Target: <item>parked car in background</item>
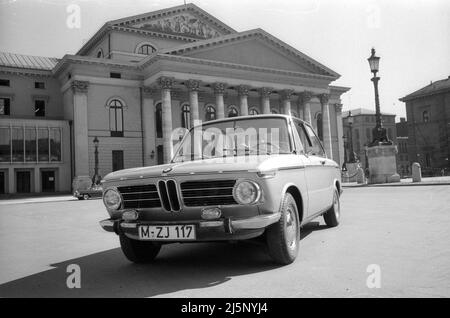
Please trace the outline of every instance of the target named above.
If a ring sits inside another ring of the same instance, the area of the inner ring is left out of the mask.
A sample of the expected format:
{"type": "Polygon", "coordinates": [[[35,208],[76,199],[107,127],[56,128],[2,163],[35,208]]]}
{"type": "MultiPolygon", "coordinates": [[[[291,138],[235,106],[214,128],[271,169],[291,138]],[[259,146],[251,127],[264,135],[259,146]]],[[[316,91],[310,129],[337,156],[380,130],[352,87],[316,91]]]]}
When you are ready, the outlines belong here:
{"type": "Polygon", "coordinates": [[[190,130],[178,146],[174,158],[168,164],[117,171],[109,174],[103,180],[103,200],[110,217],[100,222],[104,230],[118,233],[123,254],[132,262],[151,262],[164,244],[179,242],[232,241],[251,239],[263,236],[267,244],[270,256],[279,264],[291,264],[298,255],[301,226],[322,215],[328,227],[338,226],[340,219],[341,172],[339,165],[327,157],[319,139],[309,124],[299,119],[283,115],[260,115],[236,117],[207,122],[190,130]]]}
{"type": "Polygon", "coordinates": [[[102,196],[103,189],[101,185],[97,185],[99,186],[93,186],[87,189],[79,189],[74,192],[73,196],[79,199],[80,200],[87,200],[93,198],[101,198],[102,196]]]}

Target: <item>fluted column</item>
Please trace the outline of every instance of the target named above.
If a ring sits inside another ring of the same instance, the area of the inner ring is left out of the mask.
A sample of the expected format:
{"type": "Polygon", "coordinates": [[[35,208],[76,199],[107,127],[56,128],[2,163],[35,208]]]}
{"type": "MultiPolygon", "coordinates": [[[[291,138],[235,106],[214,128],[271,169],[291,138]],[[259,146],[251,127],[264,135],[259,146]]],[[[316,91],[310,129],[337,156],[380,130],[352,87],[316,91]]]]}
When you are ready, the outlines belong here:
{"type": "Polygon", "coordinates": [[[225,111],[224,100],[225,84],[223,83],[215,83],[213,87],[216,99],[217,115],[217,119],[221,119],[225,118],[225,111]]]}
{"type": "Polygon", "coordinates": [[[164,158],[164,163],[168,163],[171,159],[173,155],[173,146],[171,138],[172,130],[172,120],[171,97],[171,91],[173,84],[173,79],[166,77],[161,77],[158,82],[161,88],[162,110],[162,117],[163,121],[162,125],[163,131],[163,136],[164,158]]]}
{"type": "Polygon", "coordinates": [[[344,162],[344,150],[345,152],[343,141],[343,136],[344,132],[343,131],[342,110],[343,105],[339,103],[335,104],[336,119],[337,129],[337,133],[339,154],[339,164],[341,167],[344,162]]]}
{"type": "Polygon", "coordinates": [[[272,92],[272,89],[267,87],[264,87],[260,89],[261,101],[261,107],[263,114],[271,114],[270,100],[270,96],[272,92]]]}
{"type": "Polygon", "coordinates": [[[332,146],[331,129],[330,122],[329,101],[329,95],[327,94],[322,94],[318,96],[320,100],[321,104],[322,120],[322,124],[323,142],[326,153],[328,158],[333,159],[332,146]]]}
{"type": "Polygon", "coordinates": [[[200,81],[191,79],[186,82],[186,88],[187,86],[189,92],[190,110],[190,127],[193,127],[198,124],[199,118],[198,92],[200,85],[200,81]]]}
{"type": "Polygon", "coordinates": [[[87,81],[73,81],[71,85],[73,92],[73,117],[74,125],[73,123],[74,139],[74,166],[75,170],[73,174],[77,177],[84,176],[89,176],[89,163],[88,140],[88,102],[87,95],[89,84],[87,81]]]}
{"type": "Polygon", "coordinates": [[[281,92],[281,96],[282,100],[283,110],[282,110],[284,114],[289,115],[291,114],[291,97],[293,93],[293,90],[289,89],[286,89],[281,92]]]}
{"type": "Polygon", "coordinates": [[[155,156],[152,160],[151,156],[151,152],[155,151],[156,147],[155,142],[155,135],[154,118],[155,110],[154,101],[154,97],[156,93],[156,90],[149,87],[142,87],[142,92],[143,102],[142,113],[143,147],[144,166],[149,166],[155,164],[155,156]]]}
{"type": "Polygon", "coordinates": [[[245,116],[248,115],[248,96],[249,90],[248,86],[242,85],[241,84],[238,88],[238,94],[240,101],[240,114],[241,116],[245,116]]]}
{"type": "Polygon", "coordinates": [[[300,94],[300,96],[301,104],[303,112],[303,120],[309,123],[310,124],[312,124],[311,107],[310,102],[313,97],[313,93],[309,91],[305,91],[300,94]]]}

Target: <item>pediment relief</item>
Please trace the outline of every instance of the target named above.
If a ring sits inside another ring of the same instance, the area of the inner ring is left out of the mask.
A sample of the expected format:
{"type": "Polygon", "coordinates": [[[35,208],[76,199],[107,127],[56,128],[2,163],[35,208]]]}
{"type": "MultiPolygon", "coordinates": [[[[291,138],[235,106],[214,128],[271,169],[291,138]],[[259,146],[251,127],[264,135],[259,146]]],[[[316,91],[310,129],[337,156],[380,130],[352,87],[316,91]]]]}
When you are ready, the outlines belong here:
{"type": "Polygon", "coordinates": [[[145,30],[190,37],[201,39],[208,39],[218,37],[224,34],[219,31],[219,30],[203,20],[191,14],[185,13],[177,14],[171,16],[167,16],[163,18],[154,19],[137,24],[129,25],[128,26],[145,30]]]}

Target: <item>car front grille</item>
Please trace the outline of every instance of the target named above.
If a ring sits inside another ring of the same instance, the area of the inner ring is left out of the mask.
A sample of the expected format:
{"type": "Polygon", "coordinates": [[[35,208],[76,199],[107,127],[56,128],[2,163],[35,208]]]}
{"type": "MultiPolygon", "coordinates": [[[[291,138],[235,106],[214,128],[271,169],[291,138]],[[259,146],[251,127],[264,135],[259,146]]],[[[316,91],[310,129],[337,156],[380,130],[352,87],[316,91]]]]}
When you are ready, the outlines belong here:
{"type": "Polygon", "coordinates": [[[154,208],[161,207],[161,203],[156,186],[153,183],[148,185],[127,186],[117,187],[122,196],[124,202],[123,205],[125,209],[129,209],[150,208],[154,208]]]}
{"type": "Polygon", "coordinates": [[[186,206],[199,206],[222,205],[228,205],[237,204],[233,197],[233,188],[237,180],[216,180],[206,181],[200,180],[202,181],[189,181],[181,183],[180,187],[185,207],[186,206]]]}

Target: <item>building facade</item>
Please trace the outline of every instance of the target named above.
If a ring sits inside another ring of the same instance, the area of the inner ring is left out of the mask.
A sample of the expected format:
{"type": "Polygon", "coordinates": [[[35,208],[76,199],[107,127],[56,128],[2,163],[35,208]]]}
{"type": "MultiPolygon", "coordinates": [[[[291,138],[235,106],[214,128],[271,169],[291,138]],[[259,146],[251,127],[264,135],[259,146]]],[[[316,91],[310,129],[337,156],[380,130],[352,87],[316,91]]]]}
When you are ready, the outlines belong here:
{"type": "MultiPolygon", "coordinates": [[[[359,108],[343,112],[342,118],[343,122],[343,129],[344,131],[346,158],[350,159],[351,148],[360,162],[363,169],[367,168],[367,161],[366,148],[373,140],[372,130],[376,125],[376,118],[375,111],[363,108],[359,108]],[[351,115],[353,121],[348,121],[351,115]]],[[[395,114],[382,113],[382,118],[383,126],[387,131],[388,138],[397,144],[396,128],[395,121],[395,114]]]]}
{"type": "Polygon", "coordinates": [[[189,128],[196,122],[235,116],[280,113],[292,114],[311,122],[322,138],[328,156],[342,164],[344,159],[341,95],[350,89],[331,85],[340,75],[261,29],[237,32],[195,5],[189,4],[108,22],[74,55],[66,55],[61,59],[37,58],[4,53],[0,61],[0,83],[9,81],[9,85],[0,87],[0,98],[4,98],[4,114],[0,114],[0,129],[10,134],[1,136],[0,170],[4,173],[5,192],[18,192],[22,169],[30,169],[30,191],[43,191],[42,173],[48,169],[56,170],[55,191],[70,191],[71,180],[81,176],[93,176],[95,167],[94,138],[99,139],[99,174],[103,175],[119,169],[160,164],[169,161],[173,153],[172,131],[179,127],[189,128]],[[41,127],[48,127],[49,159],[28,161],[27,151],[36,138],[37,154],[44,151],[41,127]],[[60,156],[54,162],[54,130],[60,128],[60,156]],[[27,135],[35,127],[37,138],[27,135]],[[23,127],[23,135],[14,127],[23,127]]]}
{"type": "Polygon", "coordinates": [[[400,99],[400,101],[405,102],[408,127],[408,145],[409,157],[412,162],[419,162],[425,175],[430,174],[432,175],[441,174],[442,169],[449,171],[450,168],[450,76],[446,79],[440,80],[430,84],[400,99]]]}

